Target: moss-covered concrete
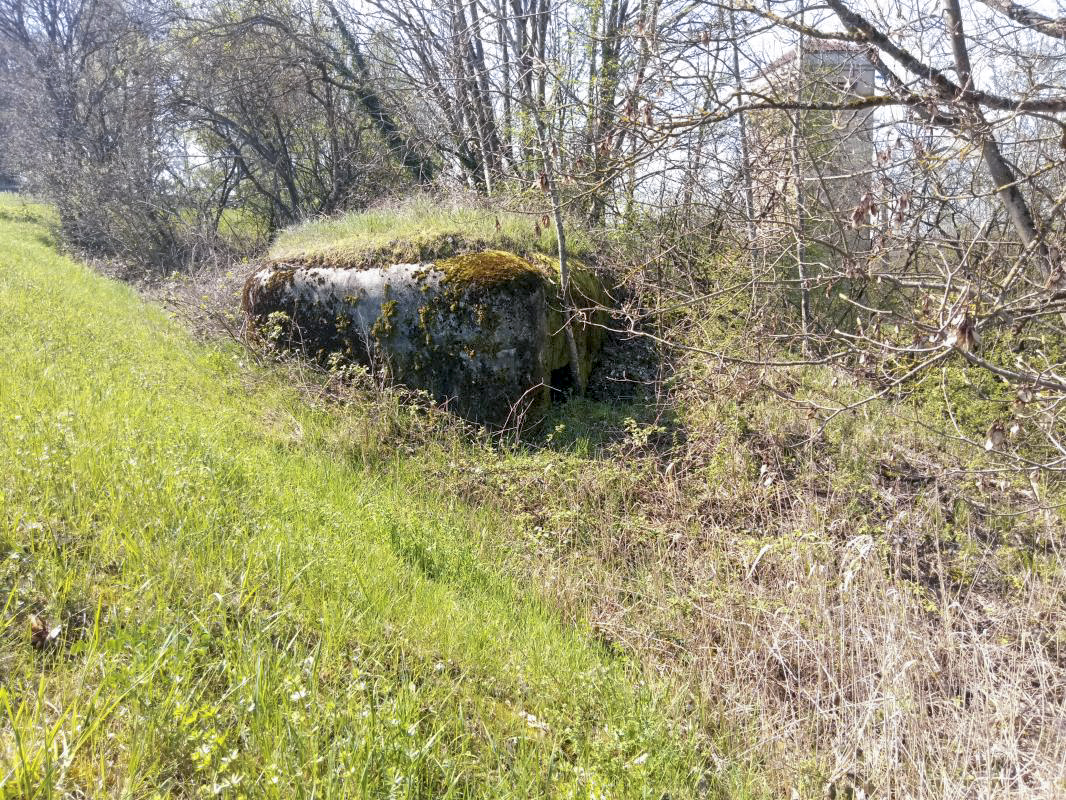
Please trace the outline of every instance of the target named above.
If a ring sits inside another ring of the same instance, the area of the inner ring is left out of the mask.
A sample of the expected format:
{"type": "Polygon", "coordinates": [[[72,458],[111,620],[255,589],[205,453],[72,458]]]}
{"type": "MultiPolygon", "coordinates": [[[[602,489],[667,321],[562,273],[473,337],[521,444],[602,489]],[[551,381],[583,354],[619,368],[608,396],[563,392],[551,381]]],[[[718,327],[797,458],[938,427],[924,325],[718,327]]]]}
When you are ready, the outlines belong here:
{"type": "MultiPolygon", "coordinates": [[[[324,360],[339,356],[387,371],[393,380],[429,392],[436,400],[468,418],[497,425],[512,422],[517,414],[538,418],[550,403],[552,374],[568,366],[570,357],[563,330],[564,318],[557,264],[547,256],[529,260],[501,250],[485,250],[431,262],[399,263],[359,269],[285,264],[266,264],[246,281],[245,309],[260,327],[270,325],[274,340],[324,360]],[[278,336],[278,318],[286,319],[287,328],[278,336]]],[[[573,306],[581,310],[574,324],[583,383],[588,379],[602,336],[602,306],[606,296],[594,274],[579,262],[573,264],[571,290],[573,306]]]]}
{"type": "Polygon", "coordinates": [[[434,266],[444,274],[446,282],[466,286],[492,286],[529,276],[547,277],[547,271],[511,253],[498,250],[485,250],[477,253],[469,253],[438,261],[434,266]]]}

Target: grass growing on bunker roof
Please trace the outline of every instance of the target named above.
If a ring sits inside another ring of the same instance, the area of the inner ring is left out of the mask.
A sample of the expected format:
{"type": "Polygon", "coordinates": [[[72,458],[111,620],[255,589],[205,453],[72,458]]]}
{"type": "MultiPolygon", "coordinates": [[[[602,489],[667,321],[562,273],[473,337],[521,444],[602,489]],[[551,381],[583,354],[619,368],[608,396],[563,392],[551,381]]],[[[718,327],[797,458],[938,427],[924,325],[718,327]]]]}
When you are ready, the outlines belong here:
{"type": "MultiPolygon", "coordinates": [[[[355,267],[394,263],[406,263],[450,257],[483,250],[502,250],[524,256],[557,254],[554,229],[538,214],[528,214],[474,207],[423,195],[403,202],[371,210],[309,221],[282,232],[269,250],[269,257],[275,261],[355,267]]],[[[591,236],[578,225],[567,225],[568,254],[579,259],[591,259],[595,251],[591,236]]]]}
{"type": "Polygon", "coordinates": [[[696,745],[694,728],[680,728],[674,699],[627,660],[613,655],[582,629],[564,625],[534,590],[502,575],[481,543],[507,520],[474,510],[420,482],[397,458],[360,468],[329,444],[341,411],[306,405],[279,375],[245,366],[236,347],[199,345],[166,315],[123,287],[54,252],[31,214],[0,215],[0,317],[8,323],[0,353],[0,797],[534,797],[687,797],[717,786],[723,796],[743,795],[751,780],[696,745]]]}

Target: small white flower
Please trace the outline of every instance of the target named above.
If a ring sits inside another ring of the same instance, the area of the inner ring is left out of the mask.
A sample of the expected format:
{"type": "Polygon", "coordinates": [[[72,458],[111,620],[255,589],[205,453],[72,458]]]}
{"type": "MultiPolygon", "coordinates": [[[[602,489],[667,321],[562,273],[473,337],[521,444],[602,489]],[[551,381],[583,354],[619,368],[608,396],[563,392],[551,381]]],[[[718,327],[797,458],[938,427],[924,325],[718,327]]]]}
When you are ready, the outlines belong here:
{"type": "Polygon", "coordinates": [[[641,766],[648,760],[649,756],[649,752],[642,752],[630,762],[630,766],[641,766]]]}

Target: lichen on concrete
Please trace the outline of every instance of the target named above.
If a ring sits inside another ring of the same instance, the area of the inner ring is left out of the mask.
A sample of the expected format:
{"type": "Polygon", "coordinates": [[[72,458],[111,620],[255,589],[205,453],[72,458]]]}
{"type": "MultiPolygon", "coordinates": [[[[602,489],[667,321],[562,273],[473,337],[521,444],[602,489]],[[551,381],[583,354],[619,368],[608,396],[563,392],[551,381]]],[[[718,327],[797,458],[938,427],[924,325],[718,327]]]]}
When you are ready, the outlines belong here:
{"type": "MultiPolygon", "coordinates": [[[[294,334],[288,338],[310,355],[327,359],[333,354],[385,368],[394,380],[429,392],[436,400],[468,418],[495,424],[505,423],[517,407],[536,418],[550,401],[551,375],[570,361],[562,329],[563,317],[558,272],[549,258],[528,260],[502,250],[486,250],[433,261],[386,264],[358,269],[267,263],[249,278],[245,290],[245,310],[260,324],[276,311],[284,312],[291,321],[294,334]]],[[[574,324],[583,381],[587,380],[600,340],[600,328],[593,324],[596,310],[574,324]]],[[[579,263],[574,265],[571,292],[575,307],[590,308],[601,303],[605,295],[592,273],[579,263]]]]}

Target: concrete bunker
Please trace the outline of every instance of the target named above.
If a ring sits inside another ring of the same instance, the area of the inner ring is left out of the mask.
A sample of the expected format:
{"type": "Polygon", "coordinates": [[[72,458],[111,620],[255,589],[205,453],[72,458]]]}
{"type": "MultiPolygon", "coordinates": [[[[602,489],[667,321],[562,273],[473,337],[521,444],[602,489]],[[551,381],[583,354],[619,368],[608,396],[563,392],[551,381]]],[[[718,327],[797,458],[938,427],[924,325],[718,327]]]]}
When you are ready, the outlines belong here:
{"type": "MultiPolygon", "coordinates": [[[[549,256],[524,258],[506,251],[489,249],[428,261],[355,267],[271,261],[255,271],[245,282],[244,307],[254,325],[282,344],[324,361],[334,355],[385,372],[391,381],[428,392],[438,402],[462,417],[494,425],[505,425],[522,415],[531,420],[541,417],[550,403],[573,389],[570,356],[563,331],[564,318],[557,269],[549,256]]],[[[587,310],[573,322],[582,384],[587,382],[602,339],[601,315],[605,294],[594,273],[578,262],[572,268],[571,293],[575,307],[587,310]]]]}

